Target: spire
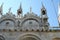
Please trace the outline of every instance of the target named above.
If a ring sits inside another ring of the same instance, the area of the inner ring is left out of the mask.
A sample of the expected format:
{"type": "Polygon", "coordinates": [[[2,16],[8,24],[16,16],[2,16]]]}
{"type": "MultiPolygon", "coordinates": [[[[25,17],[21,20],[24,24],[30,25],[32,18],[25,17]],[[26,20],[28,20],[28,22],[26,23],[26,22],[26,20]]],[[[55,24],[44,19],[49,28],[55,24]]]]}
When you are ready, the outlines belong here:
{"type": "Polygon", "coordinates": [[[1,9],[3,7],[3,3],[2,2],[1,9]]]}
{"type": "Polygon", "coordinates": [[[22,12],[22,7],[20,2],[20,8],[19,8],[22,12]]]}
{"type": "Polygon", "coordinates": [[[22,14],[22,7],[20,2],[20,6],[18,10],[17,11],[18,15],[22,14]]]}
{"type": "Polygon", "coordinates": [[[42,2],[41,14],[41,15],[45,15],[46,14],[46,10],[42,2]]]}
{"type": "Polygon", "coordinates": [[[10,7],[8,13],[11,13],[11,9],[10,7]]]}
{"type": "Polygon", "coordinates": [[[11,10],[11,6],[8,10],[8,14],[12,14],[11,10]]]}
{"type": "Polygon", "coordinates": [[[2,5],[0,7],[0,13],[2,16],[3,6],[3,2],[2,5]]]}
{"type": "Polygon", "coordinates": [[[45,8],[43,4],[42,2],[42,8],[45,8]]]}
{"type": "Polygon", "coordinates": [[[30,7],[30,13],[32,13],[32,7],[30,7]]]}
{"type": "Polygon", "coordinates": [[[45,10],[45,8],[42,2],[42,9],[45,10]]]}
{"type": "Polygon", "coordinates": [[[22,16],[22,7],[21,2],[19,8],[17,11],[17,16],[21,18],[22,16]]]}

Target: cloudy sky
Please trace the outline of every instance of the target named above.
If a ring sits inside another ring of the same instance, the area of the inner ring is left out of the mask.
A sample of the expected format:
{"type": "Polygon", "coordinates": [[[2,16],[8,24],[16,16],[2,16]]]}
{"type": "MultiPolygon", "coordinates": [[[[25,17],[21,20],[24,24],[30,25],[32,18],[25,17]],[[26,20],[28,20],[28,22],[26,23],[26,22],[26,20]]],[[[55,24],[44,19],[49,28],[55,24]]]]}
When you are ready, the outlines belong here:
{"type": "Polygon", "coordinates": [[[60,0],[0,0],[0,6],[3,2],[4,6],[3,4],[3,14],[7,14],[5,13],[8,12],[9,8],[11,8],[11,12],[16,15],[17,14],[17,10],[19,7],[21,2],[22,6],[23,12],[23,14],[27,14],[25,13],[29,12],[30,7],[32,7],[32,11],[39,16],[40,16],[41,12],[42,2],[45,7],[46,8],[48,17],[49,17],[48,22],[49,22],[51,27],[54,26],[58,26],[58,19],[57,21],[58,13],[58,4],[60,1],[60,0]]]}

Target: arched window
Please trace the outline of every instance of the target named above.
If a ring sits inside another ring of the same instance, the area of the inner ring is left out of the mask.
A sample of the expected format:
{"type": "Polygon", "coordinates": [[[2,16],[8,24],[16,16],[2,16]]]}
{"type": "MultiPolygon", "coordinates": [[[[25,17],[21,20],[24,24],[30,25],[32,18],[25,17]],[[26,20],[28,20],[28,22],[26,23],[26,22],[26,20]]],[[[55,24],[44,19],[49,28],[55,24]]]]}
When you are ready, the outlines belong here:
{"type": "Polygon", "coordinates": [[[29,23],[30,24],[32,24],[31,20],[29,23]]]}
{"type": "Polygon", "coordinates": [[[43,15],[47,14],[46,13],[45,10],[42,11],[43,15]]]}
{"type": "Polygon", "coordinates": [[[9,22],[6,22],[6,26],[8,26],[9,22]]]}

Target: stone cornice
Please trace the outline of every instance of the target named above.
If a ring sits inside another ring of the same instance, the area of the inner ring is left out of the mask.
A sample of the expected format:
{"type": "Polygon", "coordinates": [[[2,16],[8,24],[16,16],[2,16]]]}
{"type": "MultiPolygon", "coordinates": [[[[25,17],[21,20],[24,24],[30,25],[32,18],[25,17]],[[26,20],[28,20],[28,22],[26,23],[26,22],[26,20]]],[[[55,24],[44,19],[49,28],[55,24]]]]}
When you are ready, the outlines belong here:
{"type": "Polygon", "coordinates": [[[18,29],[20,30],[16,29],[11,30],[13,29],[0,29],[1,32],[60,32],[60,30],[42,30],[36,29],[38,30],[32,30],[34,29],[30,30],[26,29],[27,30],[18,29]]]}

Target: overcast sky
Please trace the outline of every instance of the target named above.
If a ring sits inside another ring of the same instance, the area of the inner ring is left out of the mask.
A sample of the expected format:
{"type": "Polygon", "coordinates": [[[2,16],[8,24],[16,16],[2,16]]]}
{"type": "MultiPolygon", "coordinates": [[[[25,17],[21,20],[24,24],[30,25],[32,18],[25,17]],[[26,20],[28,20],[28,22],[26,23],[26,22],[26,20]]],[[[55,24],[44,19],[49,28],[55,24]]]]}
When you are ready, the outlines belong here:
{"type": "Polygon", "coordinates": [[[32,7],[32,11],[39,16],[40,16],[41,12],[41,10],[40,10],[42,6],[42,2],[43,3],[47,11],[47,14],[49,18],[48,21],[49,22],[51,27],[54,26],[58,26],[58,22],[57,18],[58,12],[58,4],[60,1],[60,0],[0,0],[0,6],[3,2],[4,3],[3,8],[3,14],[7,14],[5,13],[9,11],[8,10],[11,6],[11,9],[12,7],[11,12],[16,15],[17,14],[17,10],[19,7],[21,2],[22,6],[23,12],[23,14],[27,14],[25,13],[29,12],[30,7],[32,7]],[[53,2],[52,3],[52,1],[53,1],[53,2]]]}

